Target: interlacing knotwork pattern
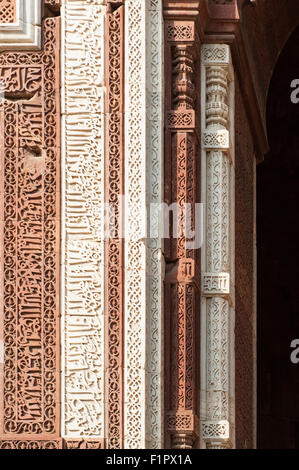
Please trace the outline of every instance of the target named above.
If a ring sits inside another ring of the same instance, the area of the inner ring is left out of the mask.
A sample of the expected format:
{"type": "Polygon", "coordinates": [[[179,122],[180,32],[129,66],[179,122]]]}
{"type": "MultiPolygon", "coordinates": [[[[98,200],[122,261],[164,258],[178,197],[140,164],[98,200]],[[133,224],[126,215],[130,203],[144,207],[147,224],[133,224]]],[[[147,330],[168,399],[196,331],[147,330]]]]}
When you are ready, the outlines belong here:
{"type": "Polygon", "coordinates": [[[63,95],[64,99],[63,134],[64,145],[63,162],[64,173],[62,198],[64,217],[64,224],[62,228],[63,262],[63,288],[64,292],[63,315],[62,367],[64,379],[62,393],[62,433],[65,438],[104,438],[104,432],[104,254],[104,20],[105,8],[99,0],[78,1],[66,0],[62,8],[63,27],[65,32],[63,40],[63,95]]]}
{"type": "Polygon", "coordinates": [[[3,24],[8,23],[14,23],[16,20],[16,0],[0,0],[0,24],[3,23],[3,24]]]}
{"type": "Polygon", "coordinates": [[[126,37],[126,90],[125,94],[126,112],[125,164],[126,194],[128,203],[126,219],[126,235],[128,239],[125,243],[126,284],[125,299],[125,419],[124,427],[124,448],[145,448],[145,442],[145,366],[146,321],[145,308],[146,302],[146,279],[144,270],[146,265],[146,245],[144,239],[145,222],[142,218],[146,204],[145,182],[146,172],[146,124],[145,120],[146,112],[146,100],[145,77],[146,63],[144,37],[145,27],[145,2],[141,0],[127,0],[125,13],[126,21],[125,33],[126,37]]]}
{"type": "Polygon", "coordinates": [[[162,297],[161,293],[162,285],[161,234],[159,216],[153,218],[149,224],[145,214],[150,202],[157,204],[161,203],[162,175],[162,42],[162,2],[158,0],[147,2],[140,0],[128,0],[125,6],[126,25],[125,32],[126,81],[125,102],[126,107],[125,140],[125,174],[127,205],[126,225],[125,262],[126,289],[125,294],[125,401],[124,446],[128,448],[162,447],[162,384],[161,380],[162,360],[162,297]],[[152,229],[157,234],[150,239],[146,238],[152,229]]]}
{"type": "MultiPolygon", "coordinates": [[[[162,282],[163,276],[161,229],[163,224],[158,215],[151,218],[149,230],[154,234],[149,240],[147,256],[148,276],[148,297],[147,330],[148,352],[147,360],[148,378],[147,386],[148,394],[148,415],[147,448],[163,448],[163,423],[162,409],[163,391],[161,374],[163,361],[162,354],[163,320],[162,314],[163,296],[162,282]]],[[[162,54],[163,49],[162,0],[151,0],[149,9],[147,13],[149,17],[147,60],[148,93],[147,101],[149,120],[148,151],[149,204],[160,204],[162,200],[162,190],[163,186],[162,175],[163,145],[163,83],[162,54]]]]}
{"type": "Polygon", "coordinates": [[[2,325],[4,349],[3,387],[1,401],[4,411],[1,432],[1,446],[22,446],[22,441],[9,444],[4,438],[30,435],[56,437],[59,431],[59,340],[58,336],[59,294],[58,288],[59,246],[59,201],[56,194],[59,189],[59,77],[58,64],[59,19],[45,19],[43,27],[44,42],[43,51],[34,53],[3,53],[0,57],[0,77],[4,91],[1,125],[4,131],[4,141],[1,151],[1,164],[4,176],[1,189],[2,209],[4,220],[2,236],[2,284],[3,288],[2,325]]]}

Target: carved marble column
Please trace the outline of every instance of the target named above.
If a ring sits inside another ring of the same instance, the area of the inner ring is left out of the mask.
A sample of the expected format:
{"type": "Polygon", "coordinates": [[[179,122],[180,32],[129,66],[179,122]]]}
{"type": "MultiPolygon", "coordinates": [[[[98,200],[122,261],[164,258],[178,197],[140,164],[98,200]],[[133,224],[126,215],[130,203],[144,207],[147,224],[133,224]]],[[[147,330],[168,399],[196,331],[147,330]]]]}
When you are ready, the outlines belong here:
{"type": "Polygon", "coordinates": [[[202,45],[202,73],[204,101],[202,111],[202,183],[203,187],[202,198],[206,206],[205,229],[205,241],[202,253],[202,353],[201,390],[201,433],[202,445],[208,448],[225,448],[234,446],[234,352],[234,255],[234,210],[233,129],[234,107],[233,72],[231,63],[229,45],[202,45]]]}
{"type": "Polygon", "coordinates": [[[197,386],[196,358],[197,354],[196,340],[199,336],[198,326],[196,316],[199,285],[199,249],[189,248],[184,230],[184,220],[186,204],[191,207],[191,225],[193,231],[195,224],[195,203],[199,201],[199,184],[200,165],[197,135],[197,112],[200,103],[199,90],[199,51],[196,47],[197,41],[194,20],[171,20],[166,15],[165,28],[165,53],[166,69],[165,73],[166,93],[165,102],[166,122],[165,145],[165,202],[169,205],[178,203],[177,219],[171,225],[172,229],[177,222],[178,238],[172,231],[170,240],[165,240],[165,256],[166,266],[165,289],[165,445],[177,449],[189,449],[194,446],[198,437],[197,386]]]}

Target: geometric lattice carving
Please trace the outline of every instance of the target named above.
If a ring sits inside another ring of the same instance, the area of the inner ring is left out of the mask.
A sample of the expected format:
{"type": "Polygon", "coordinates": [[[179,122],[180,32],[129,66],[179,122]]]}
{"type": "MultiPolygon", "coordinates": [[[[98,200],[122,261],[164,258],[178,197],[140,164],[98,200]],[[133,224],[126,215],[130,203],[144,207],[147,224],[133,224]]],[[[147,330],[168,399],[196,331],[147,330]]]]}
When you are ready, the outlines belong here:
{"type": "Polygon", "coordinates": [[[220,438],[225,439],[229,439],[229,423],[226,421],[221,421],[219,422],[205,422],[202,426],[202,434],[205,439],[215,439],[220,438]]]}
{"type": "Polygon", "coordinates": [[[0,24],[5,23],[14,23],[16,20],[16,0],[0,0],[0,24]]]}
{"type": "Polygon", "coordinates": [[[183,129],[194,128],[195,126],[195,114],[194,110],[184,110],[182,111],[174,111],[168,112],[167,119],[167,124],[168,128],[183,129]]]}
{"type": "Polygon", "coordinates": [[[201,55],[201,59],[203,64],[215,65],[218,64],[224,64],[228,65],[230,61],[230,50],[228,45],[222,44],[213,44],[205,45],[205,43],[202,47],[201,55]]]}
{"type": "Polygon", "coordinates": [[[207,131],[204,131],[202,135],[202,144],[203,148],[208,149],[228,149],[229,147],[229,134],[227,130],[220,130],[216,131],[211,130],[207,131]]]}
{"type": "Polygon", "coordinates": [[[194,41],[194,21],[187,22],[189,21],[168,21],[165,23],[167,40],[169,42],[194,41]]]}
{"type": "MultiPolygon", "coordinates": [[[[2,213],[4,220],[1,239],[3,256],[1,272],[2,280],[2,326],[4,349],[3,387],[1,391],[1,407],[4,411],[1,426],[2,446],[26,446],[25,442],[5,442],[9,438],[16,439],[34,435],[39,438],[53,439],[49,446],[53,447],[59,432],[59,369],[59,283],[59,232],[60,202],[57,196],[60,188],[59,176],[60,146],[59,121],[59,37],[60,23],[59,18],[47,18],[43,24],[44,50],[33,54],[21,52],[13,53],[13,66],[11,53],[3,53],[0,57],[0,75],[4,92],[4,99],[1,116],[4,140],[1,149],[1,166],[3,173],[1,192],[2,213]]],[[[40,440],[40,446],[48,445],[40,440]]]]}

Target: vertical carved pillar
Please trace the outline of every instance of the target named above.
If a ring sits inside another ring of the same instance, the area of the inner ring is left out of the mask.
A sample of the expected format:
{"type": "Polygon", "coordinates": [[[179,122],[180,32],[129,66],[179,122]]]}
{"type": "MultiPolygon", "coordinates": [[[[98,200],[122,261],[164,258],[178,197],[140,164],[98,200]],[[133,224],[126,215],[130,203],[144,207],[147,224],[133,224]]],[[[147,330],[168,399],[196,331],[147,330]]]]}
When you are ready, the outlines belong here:
{"type": "Polygon", "coordinates": [[[122,228],[122,212],[123,208],[120,204],[119,197],[124,195],[123,127],[123,97],[124,89],[123,84],[124,68],[124,6],[114,5],[111,1],[108,5],[107,20],[107,72],[106,76],[107,90],[107,128],[106,201],[114,208],[114,230],[113,237],[106,241],[106,262],[107,266],[106,283],[106,310],[107,314],[106,323],[106,415],[106,439],[108,448],[123,448],[123,300],[124,278],[124,265],[123,260],[124,252],[122,228]]]}
{"type": "Polygon", "coordinates": [[[196,126],[196,119],[199,102],[199,95],[196,86],[199,80],[199,71],[197,65],[200,53],[196,48],[195,25],[194,21],[178,21],[166,20],[165,24],[166,98],[165,170],[165,200],[167,204],[178,203],[178,211],[177,224],[179,228],[178,237],[165,240],[166,272],[165,285],[165,421],[166,446],[180,449],[193,447],[198,436],[197,398],[196,393],[196,339],[199,334],[196,325],[196,298],[199,286],[199,255],[198,250],[188,248],[186,235],[183,230],[185,204],[190,204],[192,217],[192,229],[194,229],[195,219],[194,204],[198,201],[198,184],[200,172],[196,126]]]}
{"type": "Polygon", "coordinates": [[[233,226],[234,222],[233,181],[233,99],[232,68],[230,64],[230,56],[229,45],[203,45],[202,50],[202,70],[205,95],[205,104],[203,108],[202,125],[203,131],[202,135],[203,181],[203,200],[206,204],[205,235],[205,243],[202,255],[202,289],[203,303],[202,322],[205,326],[202,331],[205,347],[202,357],[206,365],[202,369],[202,388],[206,389],[202,396],[202,441],[207,448],[225,448],[234,446],[234,413],[233,392],[234,388],[233,371],[234,324],[233,257],[233,226]]]}
{"type": "MultiPolygon", "coordinates": [[[[0,407],[1,411],[0,448],[56,448],[61,446],[60,434],[59,293],[59,244],[60,210],[59,192],[60,184],[60,131],[59,66],[60,18],[46,18],[43,24],[43,50],[32,53],[23,52],[5,53],[0,54],[0,80],[4,93],[4,100],[1,104],[1,166],[3,174],[1,182],[1,211],[2,215],[1,236],[1,346],[2,351],[0,407]]],[[[27,15],[34,12],[28,3],[27,15]]]]}

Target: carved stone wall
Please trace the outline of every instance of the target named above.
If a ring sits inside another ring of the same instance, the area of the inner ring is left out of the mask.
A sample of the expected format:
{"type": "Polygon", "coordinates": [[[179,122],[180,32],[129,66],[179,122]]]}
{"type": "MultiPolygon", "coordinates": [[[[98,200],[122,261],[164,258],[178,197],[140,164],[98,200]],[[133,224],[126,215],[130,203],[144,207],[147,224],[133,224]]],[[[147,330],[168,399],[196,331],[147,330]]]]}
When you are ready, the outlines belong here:
{"type": "Polygon", "coordinates": [[[245,108],[238,81],[236,81],[236,201],[236,282],[236,356],[235,360],[236,376],[236,448],[254,448],[254,437],[255,414],[254,405],[254,363],[256,359],[254,355],[255,336],[254,325],[255,321],[254,314],[255,309],[253,293],[254,289],[254,208],[254,163],[253,159],[254,149],[245,108]]]}
{"type": "Polygon", "coordinates": [[[4,137],[1,141],[1,166],[3,173],[1,181],[1,200],[3,219],[1,230],[1,337],[4,358],[1,367],[2,382],[0,400],[1,405],[0,446],[8,448],[59,447],[60,419],[59,291],[59,282],[60,164],[59,48],[60,36],[60,18],[47,18],[43,25],[43,50],[33,53],[16,52],[12,53],[5,52],[0,55],[0,78],[4,96],[1,106],[1,132],[4,137]]]}
{"type": "Polygon", "coordinates": [[[66,0],[62,8],[62,98],[62,135],[63,141],[62,164],[63,173],[62,196],[63,223],[62,228],[62,291],[63,295],[62,310],[62,436],[80,444],[85,439],[95,439],[94,445],[101,445],[105,432],[104,405],[104,318],[105,310],[104,299],[105,267],[104,244],[104,76],[104,18],[106,7],[98,0],[86,2],[66,0]]]}

